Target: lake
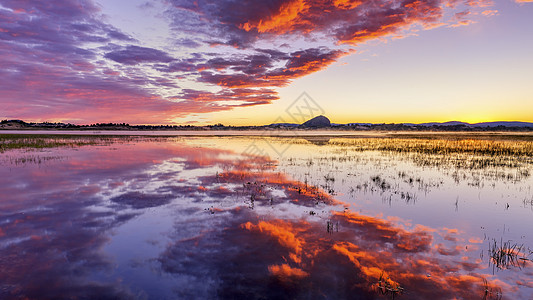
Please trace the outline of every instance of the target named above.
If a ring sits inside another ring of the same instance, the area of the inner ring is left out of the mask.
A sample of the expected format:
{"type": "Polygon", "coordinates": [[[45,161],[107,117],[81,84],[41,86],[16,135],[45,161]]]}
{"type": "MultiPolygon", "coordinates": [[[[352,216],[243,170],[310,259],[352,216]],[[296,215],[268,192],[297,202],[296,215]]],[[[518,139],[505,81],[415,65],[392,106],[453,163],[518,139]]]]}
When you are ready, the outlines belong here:
{"type": "Polygon", "coordinates": [[[482,133],[422,133],[367,133],[351,136],[331,135],[327,133],[264,137],[251,134],[215,136],[90,135],[0,135],[0,299],[533,299],[533,135],[522,134],[482,133]]]}

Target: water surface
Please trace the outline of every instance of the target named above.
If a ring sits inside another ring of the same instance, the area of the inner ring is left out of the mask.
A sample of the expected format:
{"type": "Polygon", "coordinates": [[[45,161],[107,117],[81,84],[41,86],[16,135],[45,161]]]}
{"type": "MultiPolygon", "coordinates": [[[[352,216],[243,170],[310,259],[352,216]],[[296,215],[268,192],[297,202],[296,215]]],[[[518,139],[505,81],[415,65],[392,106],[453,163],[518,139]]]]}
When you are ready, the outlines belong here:
{"type": "Polygon", "coordinates": [[[532,141],[514,136],[471,138],[470,137],[336,138],[332,137],[290,138],[232,136],[226,137],[90,137],[63,138],[51,137],[40,148],[12,147],[0,154],[0,299],[403,299],[530,299],[533,295],[532,241],[531,230],[533,214],[532,141]]]}

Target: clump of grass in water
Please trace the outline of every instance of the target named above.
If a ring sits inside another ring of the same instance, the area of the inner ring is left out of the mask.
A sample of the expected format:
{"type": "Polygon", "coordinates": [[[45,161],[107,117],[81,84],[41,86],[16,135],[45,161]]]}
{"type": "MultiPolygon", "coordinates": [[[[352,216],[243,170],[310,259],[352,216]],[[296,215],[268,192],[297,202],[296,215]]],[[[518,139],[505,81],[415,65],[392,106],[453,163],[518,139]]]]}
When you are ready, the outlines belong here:
{"type": "Polygon", "coordinates": [[[16,157],[8,157],[5,161],[9,164],[14,165],[35,164],[39,164],[47,162],[53,160],[59,160],[63,158],[59,156],[46,156],[30,155],[26,155],[28,156],[16,157]]]}
{"type": "Polygon", "coordinates": [[[524,207],[528,207],[529,206],[533,211],[533,197],[528,198],[529,197],[524,198],[523,201],[524,207]]]}
{"type": "Polygon", "coordinates": [[[332,186],[335,181],[335,178],[329,174],[328,174],[324,176],[325,184],[320,187],[324,188],[330,195],[336,195],[335,189],[332,186]]]}
{"type": "Polygon", "coordinates": [[[400,284],[394,281],[388,276],[383,272],[380,275],[378,282],[373,285],[373,286],[377,291],[380,295],[390,296],[392,300],[393,299],[402,294],[403,294],[404,288],[400,286],[400,284]]]}
{"type": "Polygon", "coordinates": [[[488,281],[484,278],[483,279],[483,300],[498,300],[502,299],[502,296],[503,294],[500,288],[496,288],[494,289],[489,285],[488,281]]]}
{"type": "Polygon", "coordinates": [[[383,191],[385,191],[391,188],[391,185],[388,183],[378,175],[377,176],[371,177],[372,182],[379,188],[383,191]]]}
{"type": "Polygon", "coordinates": [[[334,223],[330,220],[327,220],[326,229],[327,229],[327,233],[332,234],[334,231],[337,232],[339,231],[339,222],[334,223]]]}
{"type": "Polygon", "coordinates": [[[528,255],[525,254],[526,248],[525,250],[524,244],[520,245],[516,243],[511,243],[511,241],[504,242],[501,239],[499,245],[495,239],[489,244],[489,263],[493,265],[493,274],[494,272],[494,267],[500,270],[507,269],[511,267],[516,267],[521,268],[528,261],[532,261],[527,257],[533,253],[532,251],[528,249],[529,253],[528,255]]]}

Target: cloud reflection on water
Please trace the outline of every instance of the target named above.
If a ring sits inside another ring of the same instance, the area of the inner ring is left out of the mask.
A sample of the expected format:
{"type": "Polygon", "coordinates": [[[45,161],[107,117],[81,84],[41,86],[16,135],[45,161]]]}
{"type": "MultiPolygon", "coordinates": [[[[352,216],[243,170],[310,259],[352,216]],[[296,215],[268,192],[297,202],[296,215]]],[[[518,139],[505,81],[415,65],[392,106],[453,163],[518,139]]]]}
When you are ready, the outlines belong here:
{"type": "MultiPolygon", "coordinates": [[[[162,249],[156,257],[140,257],[141,264],[148,263],[152,269],[135,269],[149,279],[149,284],[157,284],[161,274],[172,275],[175,297],[191,299],[221,298],[274,299],[373,299],[379,296],[375,285],[383,275],[403,287],[405,297],[411,299],[483,298],[484,289],[512,291],[508,284],[483,274],[486,267],[480,260],[473,259],[464,244],[450,237],[450,230],[402,225],[402,221],[362,215],[346,209],[349,205],[337,200],[320,188],[290,178],[276,169],[276,162],[266,157],[253,157],[205,146],[198,147],[179,140],[162,139],[109,146],[62,150],[68,159],[51,162],[47,167],[26,166],[0,170],[4,182],[0,186],[2,212],[0,216],[0,297],[8,299],[27,298],[31,299],[92,298],[106,299],[157,298],[163,294],[135,288],[116,271],[122,268],[103,247],[119,237],[111,233],[144,213],[171,210],[173,227],[168,229],[170,242],[165,244],[160,232],[147,230],[161,244],[162,249]],[[336,230],[328,231],[327,223],[335,224],[336,230]]],[[[149,237],[138,233],[131,247],[149,237]]]]}

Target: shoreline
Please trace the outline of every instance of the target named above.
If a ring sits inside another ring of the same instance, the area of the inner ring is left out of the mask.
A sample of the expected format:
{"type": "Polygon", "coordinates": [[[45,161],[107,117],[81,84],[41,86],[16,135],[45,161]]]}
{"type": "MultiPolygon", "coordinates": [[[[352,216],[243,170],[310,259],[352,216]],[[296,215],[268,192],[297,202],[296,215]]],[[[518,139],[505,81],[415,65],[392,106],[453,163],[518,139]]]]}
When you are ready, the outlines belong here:
{"type": "Polygon", "coordinates": [[[355,138],[359,137],[363,138],[378,137],[422,137],[426,136],[431,137],[443,137],[447,136],[464,137],[526,137],[533,138],[533,132],[497,131],[376,131],[347,131],[325,130],[240,130],[210,130],[206,131],[192,130],[161,131],[113,130],[0,130],[0,136],[5,135],[41,135],[92,136],[153,136],[170,137],[174,136],[178,137],[182,136],[193,137],[224,137],[229,136],[236,137],[240,136],[247,137],[284,137],[288,138],[311,137],[355,138]]]}

